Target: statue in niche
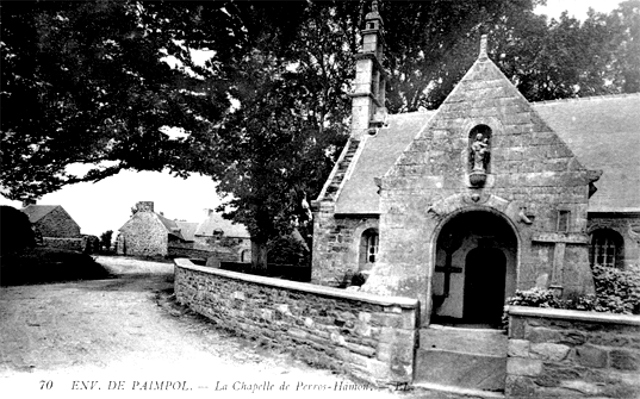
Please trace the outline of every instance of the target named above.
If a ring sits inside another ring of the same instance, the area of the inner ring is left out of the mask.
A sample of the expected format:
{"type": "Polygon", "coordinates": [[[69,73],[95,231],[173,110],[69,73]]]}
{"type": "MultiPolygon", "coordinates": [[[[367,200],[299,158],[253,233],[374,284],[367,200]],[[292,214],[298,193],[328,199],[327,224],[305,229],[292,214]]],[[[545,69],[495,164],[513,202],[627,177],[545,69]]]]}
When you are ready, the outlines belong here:
{"type": "Polygon", "coordinates": [[[471,148],[473,159],[473,165],[472,172],[485,172],[489,154],[489,141],[488,137],[484,137],[482,133],[477,133],[475,141],[471,144],[471,148]]]}

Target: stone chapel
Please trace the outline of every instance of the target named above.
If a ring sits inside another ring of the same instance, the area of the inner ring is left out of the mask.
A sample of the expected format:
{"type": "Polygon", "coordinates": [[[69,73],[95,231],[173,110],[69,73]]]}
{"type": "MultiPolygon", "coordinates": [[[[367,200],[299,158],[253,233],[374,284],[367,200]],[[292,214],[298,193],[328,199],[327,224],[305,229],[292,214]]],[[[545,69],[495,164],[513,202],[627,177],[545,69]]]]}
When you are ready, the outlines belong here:
{"type": "Polygon", "coordinates": [[[312,204],[314,223],[312,279],[317,284],[332,285],[348,272],[364,271],[369,275],[362,292],[416,298],[421,302],[420,324],[426,326],[435,321],[493,325],[499,322],[505,298],[517,290],[536,286],[554,289],[561,294],[590,293],[594,290],[590,267],[596,264],[622,268],[640,258],[640,94],[598,97],[535,103],[529,103],[487,55],[487,39],[483,37],[476,61],[437,110],[390,115],[385,110],[384,26],[375,2],[362,31],[363,45],[356,58],[350,137],[319,197],[312,204]]]}

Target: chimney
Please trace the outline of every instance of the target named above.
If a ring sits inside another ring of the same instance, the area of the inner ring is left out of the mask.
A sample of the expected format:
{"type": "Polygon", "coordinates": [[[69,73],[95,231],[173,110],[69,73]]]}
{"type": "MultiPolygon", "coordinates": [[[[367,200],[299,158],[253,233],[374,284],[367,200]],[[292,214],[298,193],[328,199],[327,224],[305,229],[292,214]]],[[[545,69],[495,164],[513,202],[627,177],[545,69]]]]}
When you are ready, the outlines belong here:
{"type": "Polygon", "coordinates": [[[205,213],[205,217],[208,217],[212,215],[214,211],[212,210],[214,209],[206,208],[204,209],[205,213]]]}
{"type": "Polygon", "coordinates": [[[154,212],[154,202],[152,201],[140,201],[136,204],[136,208],[138,212],[154,212]]]}

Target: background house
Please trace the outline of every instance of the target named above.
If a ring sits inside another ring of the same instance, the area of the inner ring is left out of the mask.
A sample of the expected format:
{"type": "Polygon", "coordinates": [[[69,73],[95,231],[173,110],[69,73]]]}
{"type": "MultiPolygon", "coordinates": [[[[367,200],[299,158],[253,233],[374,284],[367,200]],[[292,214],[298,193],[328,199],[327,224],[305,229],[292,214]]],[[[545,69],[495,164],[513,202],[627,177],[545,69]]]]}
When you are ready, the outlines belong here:
{"type": "MultiPolygon", "coordinates": [[[[131,218],[119,229],[120,233],[117,239],[117,253],[121,255],[150,256],[168,256],[170,252],[169,248],[173,246],[179,247],[183,245],[189,246],[188,242],[182,234],[181,227],[177,222],[169,219],[154,211],[154,203],[150,201],[142,201],[137,203],[133,209],[134,213],[131,218]]],[[[191,227],[183,225],[188,235],[191,227]]]]}
{"type": "Polygon", "coordinates": [[[207,257],[214,256],[222,262],[232,262],[251,263],[251,245],[250,234],[244,225],[238,224],[223,218],[220,214],[215,212],[211,209],[205,209],[205,215],[203,221],[198,225],[194,235],[194,250],[207,253],[207,257]]]}
{"type": "Polygon", "coordinates": [[[64,249],[79,250],[83,250],[83,240],[80,227],[61,205],[47,205],[27,204],[21,211],[27,215],[36,235],[37,239],[47,246],[64,249]]]}

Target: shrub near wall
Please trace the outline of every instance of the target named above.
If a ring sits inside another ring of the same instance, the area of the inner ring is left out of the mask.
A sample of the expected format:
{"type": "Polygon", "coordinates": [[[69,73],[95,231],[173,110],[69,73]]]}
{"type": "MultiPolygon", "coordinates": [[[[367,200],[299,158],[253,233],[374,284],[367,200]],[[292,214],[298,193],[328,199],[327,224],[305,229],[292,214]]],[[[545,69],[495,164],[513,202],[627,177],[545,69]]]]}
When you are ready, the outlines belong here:
{"type": "Polygon", "coordinates": [[[343,372],[376,385],[381,385],[411,382],[416,334],[417,300],[395,297],[382,297],[314,285],[197,266],[184,259],[175,259],[175,291],[177,300],[210,319],[219,326],[233,331],[239,335],[260,341],[269,346],[293,352],[297,356],[311,363],[343,372]]]}
{"type": "Polygon", "coordinates": [[[636,316],[567,310],[510,306],[508,310],[509,318],[509,339],[506,390],[506,398],[622,398],[635,399],[640,398],[640,317],[636,316]]]}
{"type": "Polygon", "coordinates": [[[68,238],[48,237],[44,237],[43,242],[46,247],[58,249],[70,250],[79,252],[83,250],[83,240],[81,237],[77,238],[68,238]]]}

